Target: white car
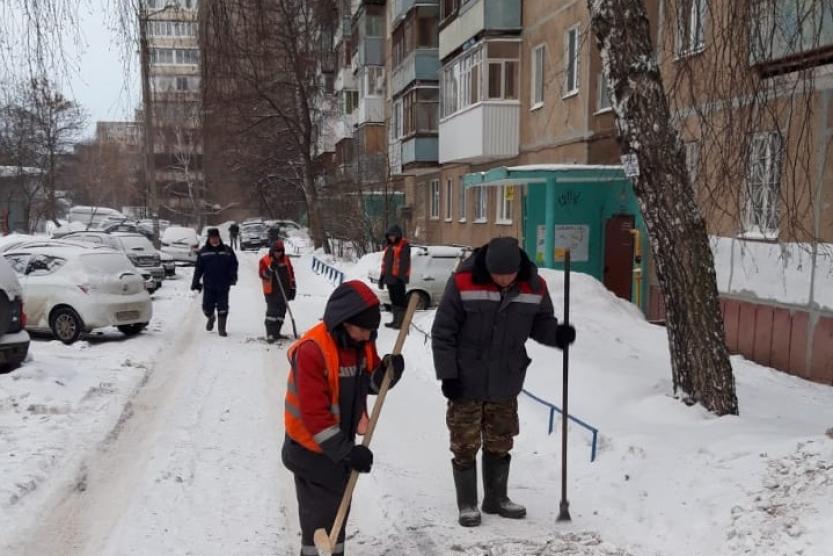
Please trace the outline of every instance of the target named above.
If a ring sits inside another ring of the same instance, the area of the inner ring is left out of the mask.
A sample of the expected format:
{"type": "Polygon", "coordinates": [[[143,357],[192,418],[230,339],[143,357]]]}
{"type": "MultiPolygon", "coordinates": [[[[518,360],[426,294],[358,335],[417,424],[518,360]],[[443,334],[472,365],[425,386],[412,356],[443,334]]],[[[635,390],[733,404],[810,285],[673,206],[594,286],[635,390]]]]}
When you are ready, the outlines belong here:
{"type": "Polygon", "coordinates": [[[25,360],[29,347],[30,339],[28,334],[24,329],[26,322],[26,317],[23,311],[23,291],[15,273],[6,260],[0,257],[0,372],[12,370],[25,360]]]}
{"type": "MultiPolygon", "coordinates": [[[[449,278],[463,260],[471,254],[471,250],[466,247],[450,246],[433,246],[411,245],[411,270],[409,282],[406,288],[406,295],[416,295],[420,297],[419,309],[426,309],[439,303],[449,278]]],[[[378,285],[381,269],[382,253],[379,253],[379,267],[368,272],[368,279],[373,283],[378,285]]],[[[387,288],[376,291],[382,305],[389,308],[391,303],[387,288]]]]}
{"type": "Polygon", "coordinates": [[[176,261],[192,264],[196,263],[199,246],[199,238],[195,230],[187,227],[171,226],[164,230],[161,239],[161,250],[171,256],[176,261]]]}
{"type": "Polygon", "coordinates": [[[85,332],[114,325],[125,335],[136,335],[146,327],[152,316],[152,303],[142,277],[123,253],[105,248],[91,248],[68,245],[53,245],[11,250],[3,255],[18,276],[22,287],[26,306],[27,321],[26,328],[32,331],[51,331],[57,339],[67,344],[73,343],[85,332]]]}

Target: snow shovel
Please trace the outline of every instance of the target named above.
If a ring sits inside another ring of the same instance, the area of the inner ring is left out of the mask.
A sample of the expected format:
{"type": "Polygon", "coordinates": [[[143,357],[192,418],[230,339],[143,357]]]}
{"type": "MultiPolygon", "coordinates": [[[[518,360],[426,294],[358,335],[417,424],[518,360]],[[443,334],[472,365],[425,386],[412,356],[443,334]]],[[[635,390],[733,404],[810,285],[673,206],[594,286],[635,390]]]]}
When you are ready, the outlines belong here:
{"type": "Polygon", "coordinates": [[[286,306],[292,324],[293,334],[295,339],[299,338],[297,331],[295,320],[284,288],[280,276],[277,276],[275,281],[277,282],[286,306]]]}
{"type": "MultiPolygon", "coordinates": [[[[331,555],[340,535],[359,475],[358,471],[352,471],[349,478],[346,489],[344,493],[333,525],[329,533],[323,528],[316,530],[314,534],[314,542],[320,556],[327,556],[331,555]]],[[[369,420],[362,444],[364,447],[369,447],[388,390],[393,377],[392,363],[387,369],[369,420]]],[[[400,354],[410,327],[411,320],[419,302],[419,296],[411,296],[391,355],[400,354]]]]}
{"type": "MultiPolygon", "coordinates": [[[[562,426],[562,485],[560,507],[557,521],[561,522],[566,521],[571,521],[571,517],[569,511],[569,502],[567,498],[567,454],[568,444],[567,440],[568,426],[568,375],[569,353],[569,345],[566,345],[563,350],[563,388],[562,401],[563,405],[562,426]]],[[[571,255],[570,250],[566,250],[564,257],[564,320],[563,324],[569,324],[570,267],[571,261],[571,255]]]]}

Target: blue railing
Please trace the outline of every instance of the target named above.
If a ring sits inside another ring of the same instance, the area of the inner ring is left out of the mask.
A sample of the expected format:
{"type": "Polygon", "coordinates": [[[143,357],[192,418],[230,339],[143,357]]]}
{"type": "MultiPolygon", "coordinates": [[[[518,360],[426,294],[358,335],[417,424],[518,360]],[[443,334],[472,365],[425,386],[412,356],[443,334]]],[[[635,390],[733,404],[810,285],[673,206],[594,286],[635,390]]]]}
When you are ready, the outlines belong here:
{"type": "MultiPolygon", "coordinates": [[[[555,427],[555,421],[554,417],[556,412],[563,415],[562,409],[547,401],[533,394],[524,388],[522,392],[531,399],[545,406],[549,409],[549,413],[548,434],[552,434],[555,427]]],[[[591,432],[592,436],[591,453],[591,462],[595,461],[597,453],[598,429],[569,414],[568,419],[572,421],[591,432]]],[[[431,341],[431,337],[430,332],[424,330],[412,322],[411,327],[421,334],[424,339],[424,345],[431,341]]]]}
{"type": "MultiPolygon", "coordinates": [[[[562,409],[547,401],[533,394],[525,389],[521,391],[535,401],[545,406],[549,409],[549,415],[548,434],[552,434],[554,429],[555,421],[554,417],[556,412],[563,416],[562,409]]],[[[591,462],[595,461],[597,451],[598,429],[571,415],[567,415],[568,419],[572,421],[591,432],[592,436],[591,453],[591,462]]]]}
{"type": "Polygon", "coordinates": [[[337,286],[343,283],[346,275],[340,270],[318,258],[314,256],[312,258],[312,270],[317,274],[325,276],[330,283],[337,286]]]}

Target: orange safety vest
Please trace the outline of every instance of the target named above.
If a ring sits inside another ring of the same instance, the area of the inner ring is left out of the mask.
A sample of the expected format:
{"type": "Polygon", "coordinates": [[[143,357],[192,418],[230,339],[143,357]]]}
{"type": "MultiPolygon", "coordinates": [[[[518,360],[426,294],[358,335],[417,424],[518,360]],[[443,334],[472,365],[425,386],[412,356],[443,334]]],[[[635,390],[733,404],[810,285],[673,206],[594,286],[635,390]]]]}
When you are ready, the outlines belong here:
{"type": "MultiPolygon", "coordinates": [[[[402,278],[401,273],[401,253],[404,246],[409,244],[406,239],[402,238],[398,243],[387,246],[386,251],[392,248],[393,258],[390,274],[395,277],[402,278]]],[[[383,256],[381,277],[383,278],[386,274],[386,252],[383,256]]],[[[404,278],[409,277],[410,269],[404,278]]]]}
{"type": "MultiPolygon", "coordinates": [[[[271,277],[267,278],[263,277],[266,270],[270,268],[272,259],[271,254],[267,253],[259,262],[259,272],[262,282],[263,293],[266,295],[270,295],[273,290],[271,277]]],[[[295,275],[289,257],[284,256],[283,264],[288,267],[290,279],[295,275]]]]}
{"type": "MultiPolygon", "coordinates": [[[[330,411],[338,424],[340,420],[339,395],[339,383],[341,371],[337,344],[328,331],[323,321],[308,330],[299,340],[292,344],[288,350],[288,356],[291,366],[288,379],[285,401],[285,409],[284,413],[285,429],[288,436],[308,450],[318,453],[323,452],[319,445],[313,438],[313,434],[308,431],[301,418],[301,403],[295,382],[296,369],[294,367],[295,353],[302,343],[306,341],[311,341],[315,343],[324,357],[330,396],[330,411]]],[[[375,348],[372,342],[367,342],[365,346],[365,356],[364,360],[365,370],[369,375],[373,371],[369,367],[375,356],[375,348]]]]}

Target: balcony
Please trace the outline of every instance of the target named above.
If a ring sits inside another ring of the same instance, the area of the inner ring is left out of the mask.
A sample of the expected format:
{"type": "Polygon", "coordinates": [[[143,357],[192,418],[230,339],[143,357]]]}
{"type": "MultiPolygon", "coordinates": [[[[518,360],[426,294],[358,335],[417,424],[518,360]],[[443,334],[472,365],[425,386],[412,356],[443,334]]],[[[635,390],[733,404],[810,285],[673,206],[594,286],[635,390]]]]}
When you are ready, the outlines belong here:
{"type": "Polygon", "coordinates": [[[337,118],[334,131],[335,139],[335,144],[336,144],[345,139],[353,139],[353,131],[357,121],[357,112],[355,111],[350,114],[342,115],[337,118]]]}
{"type": "Polygon", "coordinates": [[[337,74],[334,84],[334,91],[340,91],[346,89],[353,90],[357,89],[357,82],[354,74],[352,68],[349,67],[345,68],[340,68],[337,74]]]}
{"type": "Polygon", "coordinates": [[[385,101],[384,97],[378,96],[361,97],[359,101],[357,124],[360,125],[368,123],[385,123],[385,101]]]}
{"type": "Polygon", "coordinates": [[[406,169],[417,166],[435,165],[438,161],[439,142],[437,137],[430,137],[418,136],[402,140],[401,146],[401,166],[406,169]]]}
{"type": "Polygon", "coordinates": [[[339,45],[345,38],[349,38],[351,34],[351,27],[352,19],[350,15],[346,15],[341,18],[341,24],[336,26],[336,29],[334,35],[334,45],[339,45]]]}
{"type": "Polygon", "coordinates": [[[361,40],[358,45],[357,52],[357,66],[381,66],[385,65],[384,52],[385,54],[385,39],[380,37],[369,37],[361,40]]]}
{"type": "Polygon", "coordinates": [[[450,20],[440,32],[439,41],[439,59],[444,59],[458,49],[465,43],[485,31],[521,31],[521,0],[473,0],[461,7],[456,17],[450,20]]]}
{"type": "Polygon", "coordinates": [[[414,6],[418,4],[420,5],[439,6],[439,0],[395,0],[393,16],[393,26],[397,25],[401,19],[403,19],[414,6]]]}
{"type": "Polygon", "coordinates": [[[391,77],[391,94],[395,96],[409,85],[415,81],[439,81],[440,62],[437,49],[418,49],[407,56],[404,61],[395,68],[391,77]]]}
{"type": "Polygon", "coordinates": [[[473,105],[445,119],[440,122],[439,149],[439,162],[442,164],[454,162],[480,162],[517,156],[519,152],[520,103],[516,101],[502,101],[492,102],[486,101],[473,105]]]}

